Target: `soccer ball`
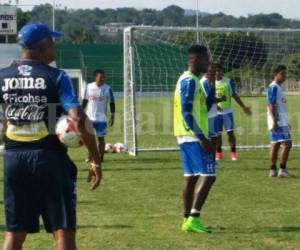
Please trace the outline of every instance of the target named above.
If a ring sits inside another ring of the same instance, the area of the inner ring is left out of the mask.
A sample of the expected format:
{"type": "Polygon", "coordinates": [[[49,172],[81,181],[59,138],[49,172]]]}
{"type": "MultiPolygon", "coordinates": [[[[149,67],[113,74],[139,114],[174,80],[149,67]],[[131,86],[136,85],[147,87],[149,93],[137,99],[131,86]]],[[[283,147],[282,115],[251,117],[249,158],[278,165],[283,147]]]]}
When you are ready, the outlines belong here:
{"type": "Polygon", "coordinates": [[[127,150],[126,146],[122,143],[116,143],[114,146],[114,151],[117,153],[125,153],[127,150]]]}
{"type": "Polygon", "coordinates": [[[72,119],[71,119],[67,116],[62,116],[58,121],[56,125],[56,134],[58,138],[62,143],[68,147],[73,148],[77,148],[82,146],[83,144],[78,135],[76,132],[76,130],[75,125],[72,119]]]}
{"type": "Polygon", "coordinates": [[[114,145],[113,145],[109,143],[108,142],[105,146],[105,152],[108,153],[113,153],[114,151],[114,145]]]}
{"type": "Polygon", "coordinates": [[[0,145],[0,156],[4,156],[5,152],[5,146],[4,145],[0,145]]]}

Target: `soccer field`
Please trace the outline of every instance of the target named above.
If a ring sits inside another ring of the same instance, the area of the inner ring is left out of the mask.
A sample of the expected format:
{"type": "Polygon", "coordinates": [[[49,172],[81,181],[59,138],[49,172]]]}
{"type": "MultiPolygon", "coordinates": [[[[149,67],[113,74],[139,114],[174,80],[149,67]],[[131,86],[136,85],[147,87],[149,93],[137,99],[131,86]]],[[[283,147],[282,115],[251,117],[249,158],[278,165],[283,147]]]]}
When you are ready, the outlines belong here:
{"type": "MultiPolygon", "coordinates": [[[[203,210],[203,222],[214,231],[211,235],[188,234],[180,232],[182,207],[181,193],[182,187],[182,173],[178,152],[141,153],[138,157],[134,158],[126,155],[113,154],[107,155],[103,165],[104,173],[104,179],[101,187],[94,192],[89,191],[86,181],[86,166],[85,161],[86,153],[84,149],[70,150],[71,157],[78,166],[78,228],[77,241],[79,250],[122,249],[225,249],[299,249],[300,243],[300,198],[299,193],[300,183],[298,178],[268,180],[268,169],[267,151],[240,152],[240,158],[238,162],[230,162],[227,155],[222,163],[224,167],[218,171],[218,179],[203,210]]],[[[42,234],[29,236],[24,249],[29,250],[42,250],[53,249],[52,237],[42,230],[42,234]]],[[[247,118],[237,112],[237,126],[252,131],[253,122],[247,123],[247,119],[257,119],[261,122],[260,133],[256,138],[262,137],[262,142],[268,143],[268,136],[266,130],[265,117],[247,118]]],[[[293,150],[289,167],[293,174],[300,177],[300,160],[299,151],[293,150]]],[[[137,104],[142,108],[154,111],[157,121],[161,121],[159,108],[154,100],[143,100],[137,104]]],[[[121,118],[108,138],[111,143],[122,139],[121,118]]],[[[163,123],[157,122],[157,136],[147,133],[141,137],[143,143],[155,143],[155,138],[160,138],[160,130],[163,123]]],[[[253,107],[258,104],[258,114],[265,111],[264,98],[250,98],[246,100],[253,107]]],[[[289,97],[289,105],[292,113],[297,114],[297,106],[299,97],[289,97]]],[[[251,136],[239,135],[239,143],[244,144],[251,142],[251,136]]],[[[298,138],[297,115],[293,115],[294,137],[298,138]]],[[[175,140],[171,134],[165,136],[163,142],[174,145],[175,140]]],[[[4,216],[1,216],[0,226],[4,227],[4,216]]],[[[3,215],[3,204],[0,210],[3,215]]],[[[119,111],[122,104],[118,103],[119,111]]],[[[161,102],[170,102],[168,99],[161,102]]]]}

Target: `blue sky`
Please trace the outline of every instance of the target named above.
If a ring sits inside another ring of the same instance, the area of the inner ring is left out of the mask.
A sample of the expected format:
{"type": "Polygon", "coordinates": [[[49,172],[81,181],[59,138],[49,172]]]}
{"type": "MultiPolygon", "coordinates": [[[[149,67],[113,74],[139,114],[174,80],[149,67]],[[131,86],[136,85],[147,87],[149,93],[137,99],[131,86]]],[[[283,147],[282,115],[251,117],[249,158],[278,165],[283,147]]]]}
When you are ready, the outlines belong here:
{"type": "MultiPolygon", "coordinates": [[[[199,0],[200,10],[212,13],[220,12],[221,11],[227,14],[231,14],[237,16],[252,14],[277,12],[286,17],[300,19],[300,0],[199,0]]],[[[188,9],[196,8],[196,0],[152,0],[148,1],[142,0],[80,0],[76,1],[76,6],[74,6],[74,0],[55,0],[63,6],[66,6],[70,8],[91,8],[95,7],[104,8],[131,7],[141,8],[145,7],[150,8],[161,9],[169,5],[174,4],[182,7],[188,9]]],[[[38,4],[47,2],[51,3],[53,0],[19,0],[21,4],[27,5],[28,4],[38,4]]],[[[0,3],[6,2],[9,0],[0,0],[0,3]]]]}

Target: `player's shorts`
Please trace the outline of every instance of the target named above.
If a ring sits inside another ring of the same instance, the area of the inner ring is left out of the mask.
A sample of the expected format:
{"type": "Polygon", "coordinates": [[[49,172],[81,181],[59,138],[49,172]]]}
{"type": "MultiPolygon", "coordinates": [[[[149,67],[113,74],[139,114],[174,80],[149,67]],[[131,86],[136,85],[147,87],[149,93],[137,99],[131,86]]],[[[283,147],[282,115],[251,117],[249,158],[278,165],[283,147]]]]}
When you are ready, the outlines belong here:
{"type": "Polygon", "coordinates": [[[93,126],[96,132],[96,136],[99,137],[105,137],[106,135],[107,123],[105,122],[93,122],[93,126]]]}
{"type": "Polygon", "coordinates": [[[291,133],[290,132],[290,128],[287,126],[283,126],[285,127],[280,127],[275,131],[270,130],[271,143],[275,143],[287,141],[292,141],[291,133]]]}
{"type": "Polygon", "coordinates": [[[66,153],[58,151],[43,149],[26,151],[22,150],[7,150],[4,159],[4,198],[6,222],[6,231],[11,232],[19,232],[35,233],[40,231],[39,219],[41,216],[46,230],[49,234],[56,230],[63,229],[76,230],[76,181],[77,169],[66,153]]]}
{"type": "Polygon", "coordinates": [[[219,136],[222,133],[219,130],[219,124],[218,126],[219,118],[220,117],[216,116],[214,117],[208,118],[209,130],[209,134],[208,136],[211,140],[211,138],[215,138],[219,136]]]}
{"type": "Polygon", "coordinates": [[[234,131],[235,127],[234,121],[234,117],[232,112],[225,114],[219,114],[218,117],[217,128],[218,126],[218,133],[222,134],[221,133],[223,132],[223,128],[226,132],[234,131]]]}
{"type": "Polygon", "coordinates": [[[183,166],[184,176],[215,176],[216,174],[215,168],[216,164],[213,154],[208,153],[203,149],[199,143],[200,142],[188,142],[179,145],[180,149],[181,158],[183,166]]]}

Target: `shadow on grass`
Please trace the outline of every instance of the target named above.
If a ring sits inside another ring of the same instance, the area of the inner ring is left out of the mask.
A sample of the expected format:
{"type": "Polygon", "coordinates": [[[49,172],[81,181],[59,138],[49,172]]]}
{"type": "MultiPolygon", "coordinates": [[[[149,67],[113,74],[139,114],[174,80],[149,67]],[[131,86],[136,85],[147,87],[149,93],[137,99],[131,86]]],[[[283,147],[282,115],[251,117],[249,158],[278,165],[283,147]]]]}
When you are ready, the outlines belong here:
{"type": "Polygon", "coordinates": [[[77,201],[77,205],[94,205],[96,204],[98,206],[104,206],[105,204],[100,202],[96,200],[92,200],[80,201],[81,200],[77,201]]]}
{"type": "Polygon", "coordinates": [[[283,227],[265,227],[245,228],[209,228],[215,233],[231,233],[244,234],[248,234],[253,233],[251,234],[260,233],[272,233],[276,232],[281,233],[279,232],[286,233],[300,232],[300,226],[285,226],[283,227]]]}
{"type": "Polygon", "coordinates": [[[126,168],[111,168],[103,169],[104,173],[106,171],[108,172],[113,171],[111,172],[116,171],[130,171],[128,172],[133,171],[154,171],[171,170],[180,170],[180,168],[178,167],[167,167],[159,168],[151,167],[153,168],[149,167],[144,167],[146,168],[140,167],[137,168],[135,167],[132,168],[130,167],[126,168]]]}
{"type": "MultiPolygon", "coordinates": [[[[115,224],[117,225],[79,225],[78,224],[77,229],[109,229],[130,229],[134,227],[130,225],[119,224],[115,224]]],[[[42,232],[46,231],[44,226],[42,223],[40,226],[40,232],[42,232]]],[[[5,231],[5,227],[4,225],[0,225],[0,229],[2,232],[5,231]]]]}
{"type": "MultiPolygon", "coordinates": [[[[133,167],[128,166],[127,168],[117,168],[111,167],[113,168],[106,167],[108,168],[104,167],[103,170],[105,172],[112,172],[117,171],[115,172],[122,171],[126,172],[137,171],[154,171],[171,170],[181,170],[181,168],[179,167],[161,167],[157,168],[153,167],[133,167]]],[[[87,172],[87,169],[78,169],[78,172],[87,172]]],[[[86,178],[80,177],[79,176],[78,180],[86,180],[86,178]]]]}
{"type": "Polygon", "coordinates": [[[160,163],[167,163],[178,162],[179,160],[178,158],[174,158],[158,157],[142,158],[144,157],[131,157],[133,158],[115,159],[109,159],[104,163],[116,162],[120,163],[118,162],[125,163],[123,162],[134,163],[143,163],[147,164],[160,163]]]}
{"type": "Polygon", "coordinates": [[[121,224],[118,224],[114,225],[78,225],[77,228],[80,229],[94,229],[92,228],[99,229],[126,229],[133,228],[133,226],[129,225],[121,224]]]}
{"type": "MultiPolygon", "coordinates": [[[[133,157],[129,158],[121,158],[110,159],[110,158],[104,161],[104,164],[117,163],[139,164],[141,163],[144,164],[150,164],[161,163],[165,163],[180,162],[179,158],[172,158],[160,157],[150,158],[136,157],[133,157]]],[[[77,162],[84,163],[87,165],[89,165],[83,160],[78,159],[77,162]]]]}

